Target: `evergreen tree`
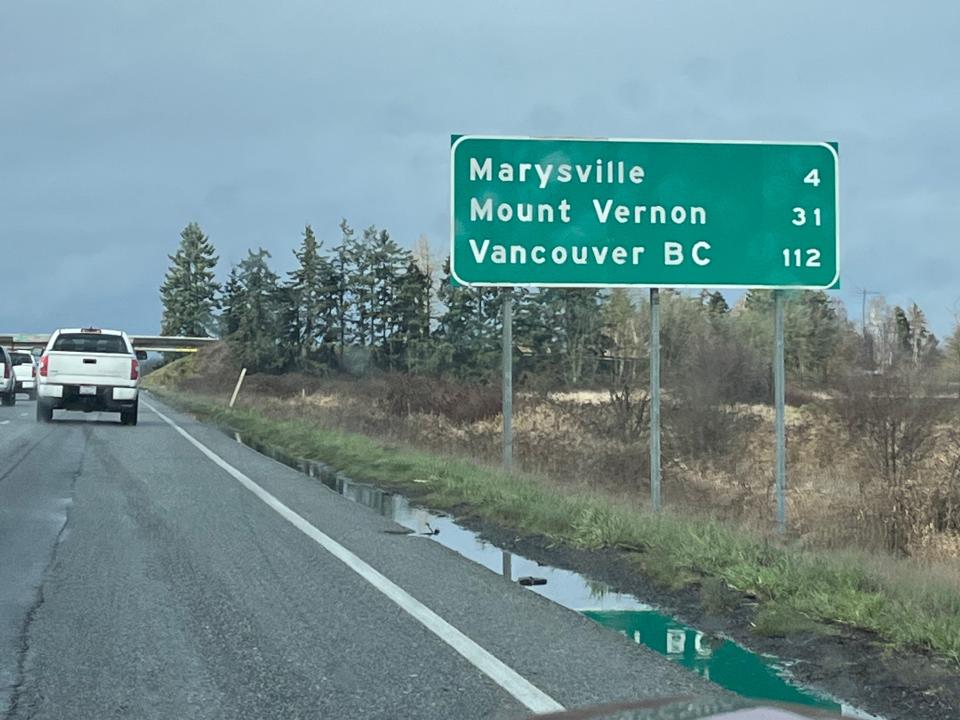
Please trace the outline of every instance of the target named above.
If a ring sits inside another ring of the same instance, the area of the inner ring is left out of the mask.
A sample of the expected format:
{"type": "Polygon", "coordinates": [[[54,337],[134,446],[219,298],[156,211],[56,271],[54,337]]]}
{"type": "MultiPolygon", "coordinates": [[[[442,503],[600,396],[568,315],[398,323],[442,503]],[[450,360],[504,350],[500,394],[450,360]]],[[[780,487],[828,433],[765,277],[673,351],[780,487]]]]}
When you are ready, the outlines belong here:
{"type": "Polygon", "coordinates": [[[239,278],[237,266],[232,266],[227,281],[224,286],[221,314],[219,318],[219,329],[221,338],[227,338],[239,329],[239,319],[242,312],[243,298],[243,288],[239,278]]]}
{"type": "Polygon", "coordinates": [[[910,354],[912,349],[912,331],[909,320],[905,311],[899,306],[895,306],[893,312],[896,346],[897,354],[901,356],[910,354]]]}
{"type": "Polygon", "coordinates": [[[720,291],[709,292],[708,290],[701,291],[701,302],[712,317],[724,315],[729,312],[730,309],[723,295],[720,291]]]}
{"type": "Polygon", "coordinates": [[[430,278],[412,258],[398,282],[395,311],[398,325],[392,338],[391,355],[402,359],[404,366],[408,371],[426,366],[429,361],[431,286],[430,278]]]}
{"type": "Polygon", "coordinates": [[[395,368],[396,354],[394,350],[393,335],[397,332],[400,320],[397,295],[401,276],[412,261],[411,253],[399,247],[386,230],[380,230],[372,234],[372,243],[370,248],[372,287],[372,305],[370,311],[371,342],[376,345],[376,356],[382,367],[395,368]]]}
{"type": "Polygon", "coordinates": [[[375,262],[373,251],[377,233],[376,227],[370,226],[364,230],[361,238],[351,243],[349,249],[348,262],[350,270],[347,281],[353,307],[353,315],[351,319],[351,343],[359,347],[366,348],[372,347],[376,341],[376,335],[374,315],[376,280],[372,271],[375,262]]]}
{"type": "Polygon", "coordinates": [[[556,330],[553,324],[552,312],[547,303],[543,291],[529,291],[514,289],[513,334],[514,343],[519,355],[516,367],[519,375],[524,378],[535,377],[549,384],[555,384],[560,373],[559,364],[554,354],[556,350],[555,342],[556,330]]]}
{"type": "Polygon", "coordinates": [[[209,336],[215,326],[213,312],[219,306],[216,297],[219,289],[214,270],[218,260],[213,246],[196,223],[189,223],[181,233],[181,242],[176,254],[169,257],[171,264],[160,290],[164,310],[161,327],[161,335],[209,336]]]}
{"type": "Polygon", "coordinates": [[[324,343],[328,338],[329,329],[334,321],[334,298],[329,295],[331,268],[329,260],[320,254],[322,244],[317,241],[311,226],[307,225],[304,231],[301,247],[293,252],[299,264],[290,274],[284,297],[286,309],[284,317],[290,357],[300,369],[305,369],[321,356],[324,343]]]}
{"type": "Polygon", "coordinates": [[[801,380],[808,374],[818,378],[822,383],[828,379],[831,360],[838,352],[841,329],[837,314],[830,299],[824,291],[803,291],[797,300],[802,320],[802,336],[794,340],[800,343],[797,353],[801,380]]]}
{"type": "Polygon", "coordinates": [[[277,336],[276,341],[276,368],[285,371],[305,367],[305,362],[301,354],[303,346],[303,319],[300,309],[300,297],[295,288],[288,284],[278,284],[274,292],[274,306],[277,336]]]}
{"type": "Polygon", "coordinates": [[[606,342],[599,291],[592,289],[567,289],[547,288],[541,294],[547,323],[553,330],[552,356],[557,360],[559,375],[569,384],[576,385],[594,376],[598,357],[603,353],[606,342]]]}
{"type": "MultiPolygon", "coordinates": [[[[786,291],[785,295],[784,314],[785,367],[795,380],[803,384],[813,379],[824,383],[828,378],[832,361],[846,351],[841,341],[844,328],[842,321],[828,295],[822,291],[786,291]]],[[[747,292],[739,328],[754,351],[761,357],[771,357],[773,345],[774,314],[772,292],[756,290],[747,292]]]]}
{"type": "Polygon", "coordinates": [[[930,351],[936,347],[936,339],[929,329],[925,315],[914,301],[909,310],[908,320],[910,328],[910,335],[909,339],[911,356],[914,367],[919,368],[929,357],[930,351]]]}
{"type": "Polygon", "coordinates": [[[278,344],[280,334],[279,311],[279,278],[270,268],[267,262],[271,255],[261,247],[257,252],[249,251],[248,256],[240,263],[238,277],[241,288],[242,302],[239,307],[237,332],[230,338],[236,357],[242,365],[253,371],[279,369],[284,359],[280,356],[278,344]]]}
{"type": "Polygon", "coordinates": [[[502,323],[498,290],[489,288],[476,288],[454,285],[450,271],[449,257],[444,266],[445,277],[438,289],[438,298],[445,310],[438,320],[435,345],[431,365],[439,374],[450,373],[461,378],[477,379],[489,377],[497,368],[500,356],[500,332],[502,323]]]}
{"type": "Polygon", "coordinates": [[[330,273],[325,284],[326,292],[332,306],[332,323],[330,340],[337,346],[337,363],[342,369],[344,362],[344,355],[351,322],[349,295],[350,291],[349,283],[352,273],[351,264],[356,241],[354,231],[344,218],[340,222],[341,244],[334,249],[329,269],[330,273]]]}

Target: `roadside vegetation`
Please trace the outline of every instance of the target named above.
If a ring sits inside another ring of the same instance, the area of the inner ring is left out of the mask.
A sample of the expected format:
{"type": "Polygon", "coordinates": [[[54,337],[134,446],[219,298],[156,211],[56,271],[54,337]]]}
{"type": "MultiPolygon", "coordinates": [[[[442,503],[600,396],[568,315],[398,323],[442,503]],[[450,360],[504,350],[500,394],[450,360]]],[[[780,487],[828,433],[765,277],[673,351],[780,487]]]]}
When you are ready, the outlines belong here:
{"type": "Polygon", "coordinates": [[[772,419],[769,354],[772,341],[771,294],[750,291],[731,308],[721,293],[662,293],[664,513],[648,513],[647,307],[638,294],[584,290],[515,291],[515,474],[499,471],[500,387],[498,381],[500,291],[455,287],[422,242],[414,253],[399,248],[385,231],[369,228],[359,235],[343,222],[338,245],[326,253],[308,226],[295,253],[296,268],[283,280],[269,266],[269,254],[258,250],[232,270],[222,292],[212,280],[214,249],[196,226],[188,226],[164,284],[164,332],[220,334],[223,344],[169,364],[147,376],[147,385],[179,406],[295,456],[320,460],[360,480],[405,490],[431,507],[469,513],[511,528],[587,548],[620,548],[642,573],[673,587],[693,584],[722,605],[725,586],[759,599],[758,633],[827,632],[844,625],[874,632],[883,643],[929,651],[960,663],[960,429],[957,394],[960,384],[960,328],[942,345],[930,331],[919,307],[891,307],[874,297],[862,327],[848,322],[842,303],[822,292],[792,292],[787,304],[789,532],[784,539],[774,534],[772,419]],[[186,311],[195,266],[207,299],[203,316],[186,311]],[[241,366],[250,371],[235,409],[225,407],[241,366]]]}

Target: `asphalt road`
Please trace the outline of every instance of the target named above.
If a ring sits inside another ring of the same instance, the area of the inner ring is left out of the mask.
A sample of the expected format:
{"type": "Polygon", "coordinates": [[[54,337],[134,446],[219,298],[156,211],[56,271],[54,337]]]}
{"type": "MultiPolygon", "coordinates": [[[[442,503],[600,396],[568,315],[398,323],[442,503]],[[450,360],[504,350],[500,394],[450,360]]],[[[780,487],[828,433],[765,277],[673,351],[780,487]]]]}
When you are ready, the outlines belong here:
{"type": "Polygon", "coordinates": [[[569,708],[608,701],[716,691],[715,687],[649,651],[461,557],[428,538],[390,534],[394,523],[154,400],[148,401],[171,422],[142,405],[138,427],[122,427],[115,415],[59,413],[53,425],[36,424],[33,404],[21,398],[14,408],[0,408],[0,718],[457,718],[518,718],[559,705],[569,708]]]}

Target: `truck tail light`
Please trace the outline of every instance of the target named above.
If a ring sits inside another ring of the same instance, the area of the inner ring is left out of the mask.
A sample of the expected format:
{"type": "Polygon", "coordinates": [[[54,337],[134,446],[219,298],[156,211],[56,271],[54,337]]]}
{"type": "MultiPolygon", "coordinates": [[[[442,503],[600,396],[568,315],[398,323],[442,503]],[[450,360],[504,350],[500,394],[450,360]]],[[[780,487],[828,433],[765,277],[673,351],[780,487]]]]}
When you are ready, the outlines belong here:
{"type": "Polygon", "coordinates": [[[131,360],[130,380],[135,380],[139,379],[139,363],[137,359],[133,358],[131,360]]]}
{"type": "Polygon", "coordinates": [[[49,356],[43,355],[40,360],[39,371],[39,375],[42,377],[47,377],[48,375],[49,356]]]}
{"type": "Polygon", "coordinates": [[[5,363],[4,365],[3,376],[4,379],[9,379],[10,377],[10,365],[5,363]]]}
{"type": "Polygon", "coordinates": [[[35,365],[31,364],[31,377],[35,378],[37,373],[37,369],[35,365]]]}

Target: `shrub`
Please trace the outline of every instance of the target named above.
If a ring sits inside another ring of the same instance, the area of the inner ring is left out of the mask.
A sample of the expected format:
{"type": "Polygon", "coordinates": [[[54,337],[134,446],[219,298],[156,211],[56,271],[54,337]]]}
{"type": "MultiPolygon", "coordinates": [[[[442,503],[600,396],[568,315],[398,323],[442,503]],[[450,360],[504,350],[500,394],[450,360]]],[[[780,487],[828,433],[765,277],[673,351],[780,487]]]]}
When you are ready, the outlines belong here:
{"type": "Polygon", "coordinates": [[[467,424],[494,418],[502,413],[502,395],[500,387],[492,384],[473,384],[415,375],[396,375],[386,376],[386,392],[380,404],[388,414],[397,417],[405,417],[415,414],[432,414],[441,416],[459,424],[467,424]]]}
{"type": "MultiPolygon", "coordinates": [[[[876,522],[883,528],[887,550],[906,555],[912,543],[940,511],[931,500],[931,481],[920,482],[925,471],[933,472],[925,466],[936,447],[937,428],[949,415],[949,406],[943,399],[930,396],[920,376],[916,373],[891,371],[886,374],[850,377],[844,388],[843,397],[831,406],[847,433],[851,451],[857,454],[872,472],[861,479],[859,489],[867,509],[875,514],[876,522]]],[[[939,485],[946,500],[956,492],[956,481],[950,479],[939,485]]],[[[946,523],[951,512],[949,504],[942,521],[946,523]]],[[[947,474],[953,474],[958,465],[955,460],[947,474]]]]}

